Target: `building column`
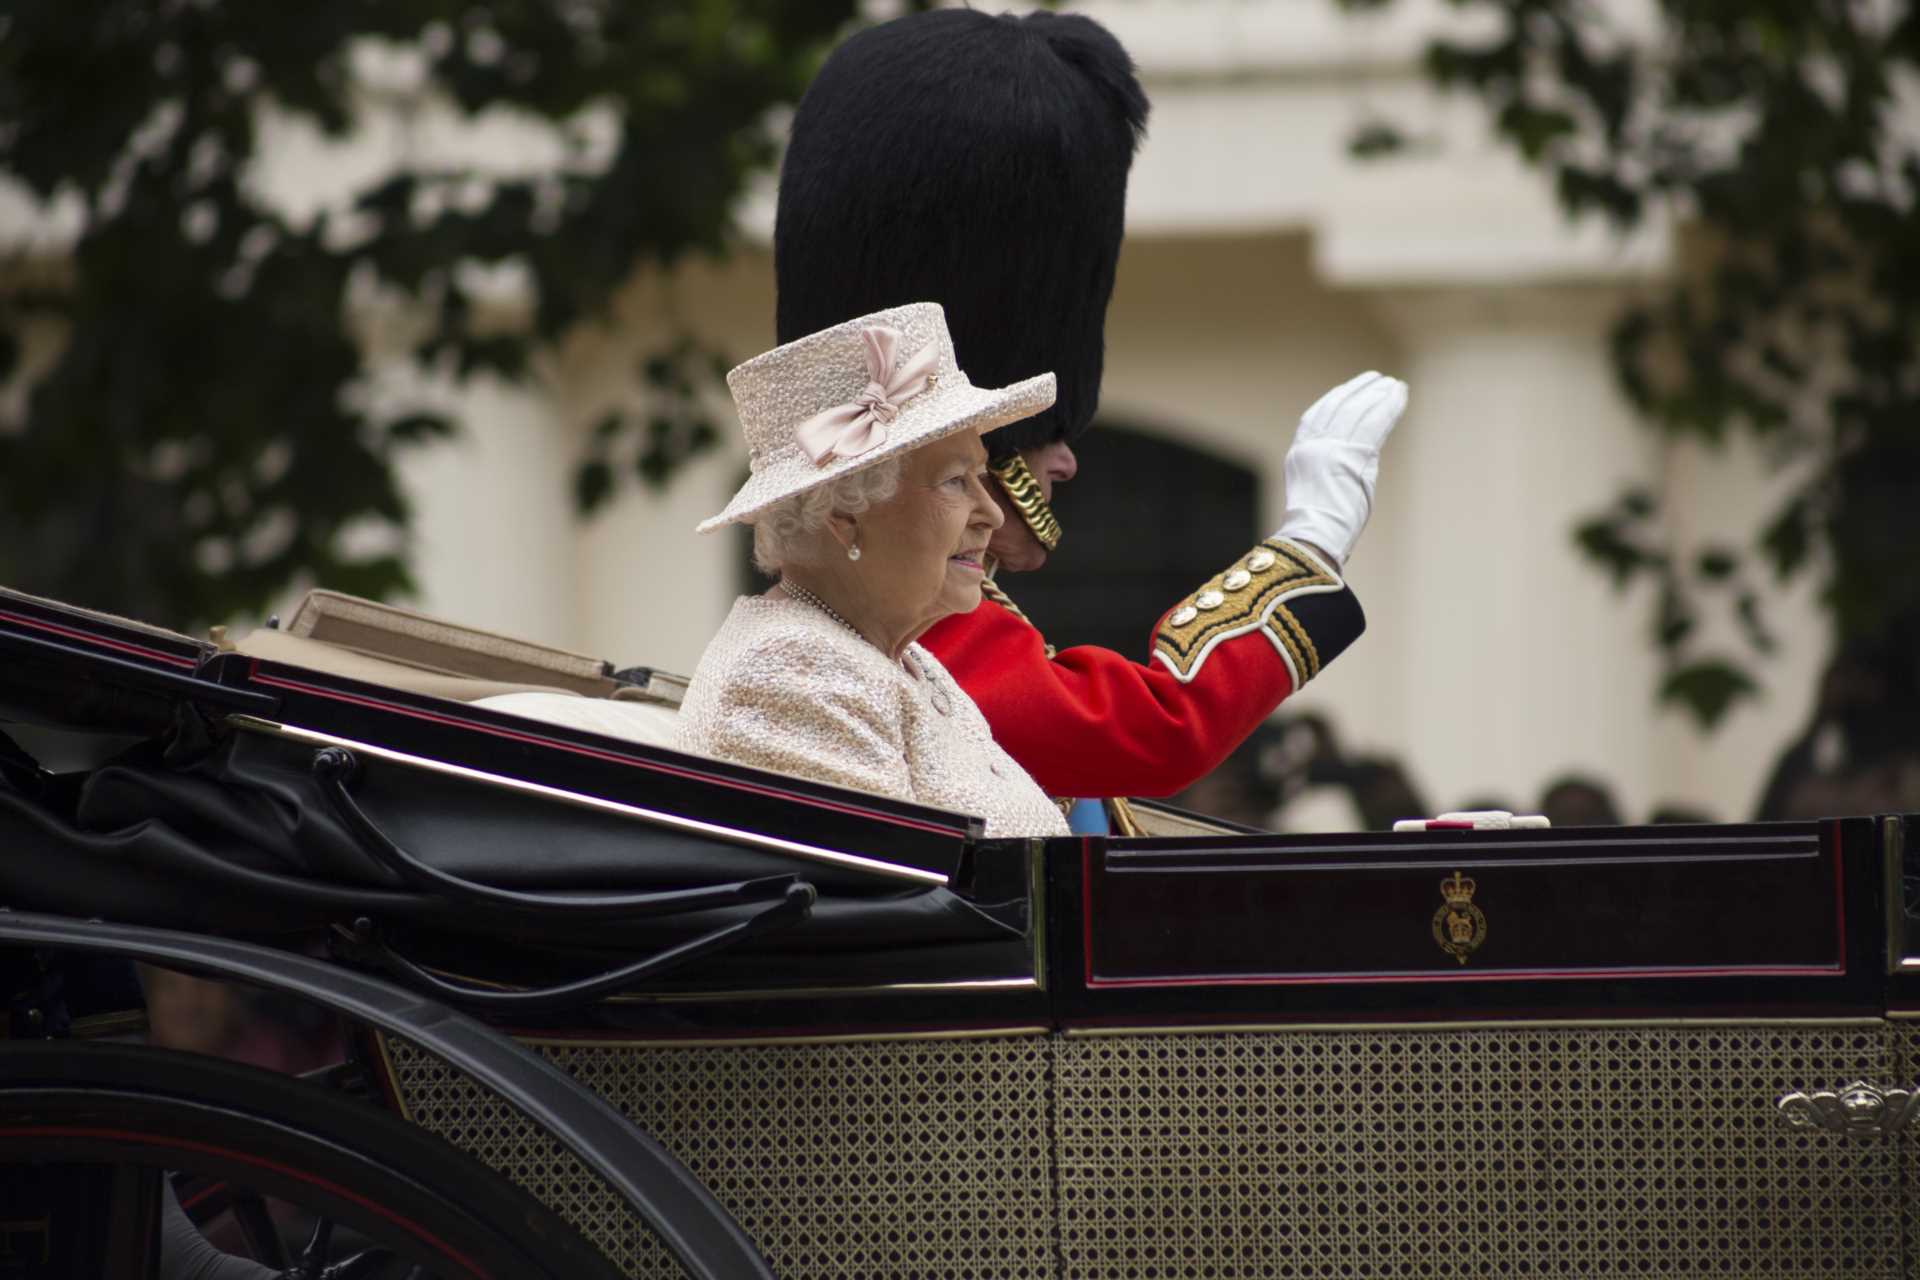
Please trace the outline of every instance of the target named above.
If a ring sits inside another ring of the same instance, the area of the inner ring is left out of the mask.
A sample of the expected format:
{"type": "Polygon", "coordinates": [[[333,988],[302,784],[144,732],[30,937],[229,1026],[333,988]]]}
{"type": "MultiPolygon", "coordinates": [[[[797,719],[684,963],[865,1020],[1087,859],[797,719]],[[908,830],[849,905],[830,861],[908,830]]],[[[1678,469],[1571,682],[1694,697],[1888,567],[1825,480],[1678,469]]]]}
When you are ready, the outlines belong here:
{"type": "Polygon", "coordinates": [[[1657,666],[1643,592],[1621,595],[1575,548],[1572,529],[1579,517],[1607,506],[1625,483],[1656,474],[1659,444],[1636,420],[1614,385],[1604,337],[1620,297],[1610,288],[1465,287],[1376,293],[1376,312],[1400,340],[1412,400],[1382,468],[1378,522],[1365,553],[1372,565],[1389,558],[1394,590],[1373,599],[1369,642],[1386,650],[1396,705],[1371,708],[1393,722],[1366,725],[1371,744],[1417,762],[1417,780],[1432,805],[1449,809],[1488,791],[1530,809],[1546,783],[1567,772],[1591,773],[1608,783],[1629,815],[1642,818],[1649,804],[1667,796],[1650,731],[1657,666]]]}
{"type": "Polygon", "coordinates": [[[576,534],[571,502],[574,454],[555,425],[551,403],[541,391],[478,374],[456,387],[414,381],[404,370],[396,379],[410,389],[407,399],[428,404],[457,423],[454,437],[402,455],[398,467],[402,488],[413,508],[412,563],[419,596],[404,603],[446,619],[564,648],[576,645],[575,586],[570,566],[576,534]]]}

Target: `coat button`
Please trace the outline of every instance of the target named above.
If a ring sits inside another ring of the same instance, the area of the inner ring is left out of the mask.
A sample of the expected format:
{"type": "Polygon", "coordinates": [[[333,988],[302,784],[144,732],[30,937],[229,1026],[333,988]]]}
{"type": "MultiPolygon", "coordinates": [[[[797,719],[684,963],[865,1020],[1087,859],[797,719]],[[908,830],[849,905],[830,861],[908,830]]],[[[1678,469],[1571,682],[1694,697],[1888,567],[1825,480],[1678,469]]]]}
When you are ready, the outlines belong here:
{"type": "Polygon", "coordinates": [[[1197,610],[1189,605],[1180,608],[1173,613],[1169,619],[1170,624],[1177,627],[1186,625],[1194,621],[1197,616],[1197,610]]]}
{"type": "Polygon", "coordinates": [[[1229,591],[1238,591],[1243,589],[1251,582],[1251,574],[1243,569],[1235,569],[1226,574],[1222,581],[1222,586],[1229,591]]]}
{"type": "Polygon", "coordinates": [[[935,689],[930,696],[930,701],[933,708],[938,714],[945,716],[950,714],[950,703],[945,691],[935,689]]]}
{"type": "Polygon", "coordinates": [[[1211,610],[1219,607],[1224,603],[1225,597],[1219,590],[1209,589],[1198,594],[1194,599],[1194,605],[1200,610],[1211,610]]]}
{"type": "Polygon", "coordinates": [[[1275,555],[1271,550],[1263,548],[1251,553],[1246,562],[1246,568],[1255,572],[1260,572],[1272,567],[1276,559],[1275,555]]]}

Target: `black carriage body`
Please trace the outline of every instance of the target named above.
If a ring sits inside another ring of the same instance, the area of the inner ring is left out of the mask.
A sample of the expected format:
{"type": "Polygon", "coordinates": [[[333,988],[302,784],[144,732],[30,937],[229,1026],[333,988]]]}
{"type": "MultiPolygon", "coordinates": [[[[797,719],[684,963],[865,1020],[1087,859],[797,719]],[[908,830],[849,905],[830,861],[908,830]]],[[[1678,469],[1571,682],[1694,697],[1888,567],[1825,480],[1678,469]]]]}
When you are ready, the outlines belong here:
{"type": "MultiPolygon", "coordinates": [[[[1908,957],[1903,817],[1766,825],[1314,836],[1243,833],[1143,839],[984,840],[971,820],[235,654],[138,641],[101,621],[0,599],[0,644],[38,640],[30,699],[0,679],[15,716],[42,716],[70,689],[91,731],[109,729],[122,700],[127,734],[174,734],[183,702],[204,728],[204,777],[327,811],[311,766],[321,751],[352,756],[352,800],[390,843],[449,877],[497,889],[588,897],[795,876],[819,895],[806,922],[751,935],[592,1002],[482,1013],[661,1139],[732,1212],[781,1276],[1920,1275],[1920,1138],[1905,1109],[1920,1068],[1920,957],[1908,957]]],[[[450,905],[371,856],[354,861],[351,822],[324,838],[268,833],[285,846],[247,870],[333,885],[295,914],[332,925],[345,957],[370,964],[398,955],[448,992],[497,997],[565,983],[752,916],[765,901],[651,920],[583,919],[480,901],[450,905]]],[[[468,1149],[579,1224],[629,1275],[679,1273],[616,1195],[544,1146],[537,1122],[389,1027],[366,1041],[394,1110],[468,1149]]],[[[205,875],[218,893],[271,904],[274,884],[205,875]]],[[[4,888],[23,907],[41,881],[13,872],[4,888]]],[[[161,777],[179,762],[155,757],[137,765],[161,777]]]]}

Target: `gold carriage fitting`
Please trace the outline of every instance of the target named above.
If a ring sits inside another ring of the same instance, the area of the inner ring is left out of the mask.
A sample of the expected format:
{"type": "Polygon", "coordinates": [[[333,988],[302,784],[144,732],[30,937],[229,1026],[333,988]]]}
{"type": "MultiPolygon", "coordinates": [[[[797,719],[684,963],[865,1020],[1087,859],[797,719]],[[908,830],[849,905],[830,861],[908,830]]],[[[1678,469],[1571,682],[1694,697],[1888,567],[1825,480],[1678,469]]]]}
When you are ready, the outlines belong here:
{"type": "MultiPolygon", "coordinates": [[[[314,622],[223,648],[18,596],[0,596],[0,703],[11,752],[0,759],[1,940],[28,909],[209,932],[243,931],[268,900],[293,936],[327,936],[344,964],[375,967],[491,1023],[677,1155],[785,1280],[1133,1280],[1411,1276],[1920,1277],[1920,957],[1909,944],[1904,816],[1787,824],[1272,836],[1142,808],[1154,836],[985,841],[971,819],[727,765],[537,718],[541,698],[628,704],[671,723],[673,681],[328,600],[314,622]],[[61,767],[91,771],[87,811],[69,816],[35,795],[39,730],[58,721],[71,741],[111,729],[115,752],[61,767]],[[207,787],[256,798],[218,820],[245,848],[180,843],[208,826],[207,787]],[[661,893],[693,895],[694,910],[622,917],[596,909],[661,893]],[[297,870],[324,894],[262,898],[297,870]],[[128,736],[167,740],[171,751],[125,752],[128,736]]],[[[530,1193],[628,1277],[676,1277],[684,1265],[577,1140],[458,1054],[389,1019],[364,1033],[359,1061],[392,1111],[530,1193]]]]}

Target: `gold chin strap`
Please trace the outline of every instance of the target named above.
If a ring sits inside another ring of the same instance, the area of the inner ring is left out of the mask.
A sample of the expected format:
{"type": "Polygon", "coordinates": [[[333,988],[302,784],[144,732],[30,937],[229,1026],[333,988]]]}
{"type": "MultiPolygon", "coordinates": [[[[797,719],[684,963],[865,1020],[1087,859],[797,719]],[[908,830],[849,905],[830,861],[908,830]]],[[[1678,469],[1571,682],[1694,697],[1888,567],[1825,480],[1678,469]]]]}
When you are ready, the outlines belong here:
{"type": "Polygon", "coordinates": [[[1039,484],[1020,454],[1014,453],[1003,461],[990,464],[990,469],[1027,527],[1046,550],[1053,551],[1062,537],[1062,528],[1043,495],[1039,484]]]}

